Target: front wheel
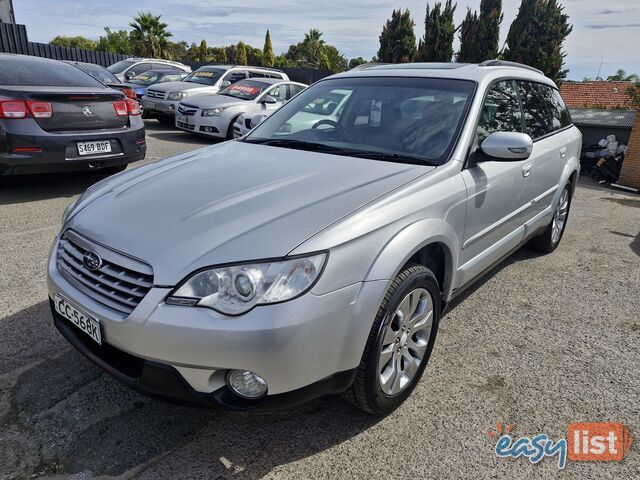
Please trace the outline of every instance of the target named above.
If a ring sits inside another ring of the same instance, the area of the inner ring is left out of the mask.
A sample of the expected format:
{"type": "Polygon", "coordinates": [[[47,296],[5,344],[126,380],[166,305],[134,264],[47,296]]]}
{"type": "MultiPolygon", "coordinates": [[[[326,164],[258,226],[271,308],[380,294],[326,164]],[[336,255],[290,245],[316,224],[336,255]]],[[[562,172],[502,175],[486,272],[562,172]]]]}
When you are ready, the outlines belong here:
{"type": "Polygon", "coordinates": [[[417,264],[407,264],[395,278],[386,294],[377,314],[360,364],[353,385],[344,394],[348,400],[363,410],[379,415],[388,414],[400,405],[411,393],[420,379],[429,359],[436,337],[440,313],[440,293],[437,280],[432,272],[425,267],[417,264]]]}
{"type": "Polygon", "coordinates": [[[571,192],[572,188],[569,182],[562,191],[551,221],[542,234],[531,239],[527,246],[532,249],[544,253],[550,253],[554,251],[560,243],[566,227],[571,203],[571,192]]]}

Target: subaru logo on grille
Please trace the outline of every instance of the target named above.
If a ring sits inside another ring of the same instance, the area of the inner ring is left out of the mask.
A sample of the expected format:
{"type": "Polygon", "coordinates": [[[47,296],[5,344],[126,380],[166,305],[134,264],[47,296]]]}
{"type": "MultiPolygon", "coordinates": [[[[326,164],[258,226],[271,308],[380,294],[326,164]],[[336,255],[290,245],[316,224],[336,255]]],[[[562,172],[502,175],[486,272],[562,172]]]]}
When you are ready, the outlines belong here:
{"type": "Polygon", "coordinates": [[[89,270],[93,271],[97,270],[101,268],[103,262],[101,257],[96,253],[92,251],[88,251],[83,256],[83,263],[85,267],[89,270]]]}
{"type": "Polygon", "coordinates": [[[93,111],[92,110],[89,106],[85,106],[84,108],[83,106],[82,113],[86,116],[91,116],[93,115],[93,111]]]}

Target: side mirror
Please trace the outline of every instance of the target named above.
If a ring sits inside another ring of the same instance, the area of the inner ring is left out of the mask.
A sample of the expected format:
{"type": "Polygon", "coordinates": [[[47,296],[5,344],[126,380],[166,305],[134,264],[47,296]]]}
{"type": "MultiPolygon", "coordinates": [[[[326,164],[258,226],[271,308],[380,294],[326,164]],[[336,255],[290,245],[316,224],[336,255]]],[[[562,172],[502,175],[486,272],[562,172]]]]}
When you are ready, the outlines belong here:
{"type": "Polygon", "coordinates": [[[125,74],[125,79],[128,80],[132,79],[135,75],[133,72],[127,71],[125,74]]]}
{"type": "Polygon", "coordinates": [[[227,80],[220,82],[220,89],[223,89],[229,87],[231,84],[231,82],[227,80]]]}
{"type": "Polygon", "coordinates": [[[527,159],[532,154],[533,142],[531,138],[528,134],[516,132],[494,132],[485,139],[480,146],[481,152],[490,157],[482,160],[493,161],[518,161],[527,159]]]}
{"type": "Polygon", "coordinates": [[[267,104],[275,104],[277,103],[277,99],[270,95],[266,95],[262,100],[262,103],[267,104]]]}

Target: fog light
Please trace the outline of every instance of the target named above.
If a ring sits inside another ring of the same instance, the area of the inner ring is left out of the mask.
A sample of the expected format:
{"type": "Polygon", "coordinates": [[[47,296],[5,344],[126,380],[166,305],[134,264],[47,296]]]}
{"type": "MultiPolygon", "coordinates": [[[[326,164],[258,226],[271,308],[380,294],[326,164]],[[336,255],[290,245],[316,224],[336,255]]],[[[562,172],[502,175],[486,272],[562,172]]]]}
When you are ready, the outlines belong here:
{"type": "Polygon", "coordinates": [[[255,399],[264,396],[267,392],[267,385],[264,379],[255,373],[244,370],[231,370],[227,376],[227,384],[232,391],[242,397],[250,399],[255,399]]]}

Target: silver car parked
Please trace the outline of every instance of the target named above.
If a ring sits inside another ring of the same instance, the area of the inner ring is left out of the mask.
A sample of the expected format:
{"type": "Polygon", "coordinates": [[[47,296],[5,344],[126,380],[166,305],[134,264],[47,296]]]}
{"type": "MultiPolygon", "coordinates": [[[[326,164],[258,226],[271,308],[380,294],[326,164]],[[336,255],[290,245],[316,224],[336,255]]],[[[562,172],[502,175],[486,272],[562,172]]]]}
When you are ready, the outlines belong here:
{"type": "Polygon", "coordinates": [[[268,112],[273,112],[294,96],[308,86],[300,83],[269,78],[255,78],[248,80],[242,80],[222,90],[216,95],[199,95],[183,101],[179,104],[176,113],[176,127],[189,132],[213,137],[233,139],[233,125],[241,114],[250,115],[268,112]]]}
{"type": "Polygon", "coordinates": [[[116,378],[150,395],[235,410],[279,408],[330,393],[342,393],[360,408],[380,415],[392,411],[408,397],[423,374],[435,342],[438,323],[448,303],[497,262],[526,243],[541,252],[553,252],[563,236],[578,172],[581,138],[553,82],[539,72],[522,65],[493,61],[477,65],[451,64],[383,65],[339,74],[318,82],[292,99],[241,140],[221,143],[119,174],[94,185],[66,211],[48,265],[49,293],[55,326],[75,347],[116,378]],[[338,92],[346,100],[336,117],[319,119],[309,126],[308,105],[324,103],[338,92]]]}

